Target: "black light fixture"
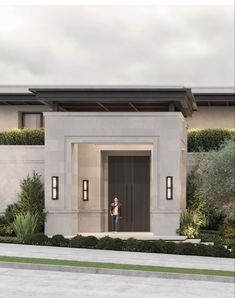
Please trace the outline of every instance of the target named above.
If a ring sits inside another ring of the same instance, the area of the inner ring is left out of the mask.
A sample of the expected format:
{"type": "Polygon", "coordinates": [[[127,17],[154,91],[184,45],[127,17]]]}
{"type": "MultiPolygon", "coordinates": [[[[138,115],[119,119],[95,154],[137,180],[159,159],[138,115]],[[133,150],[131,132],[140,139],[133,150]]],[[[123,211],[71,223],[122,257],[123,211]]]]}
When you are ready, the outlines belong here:
{"type": "Polygon", "coordinates": [[[166,176],[166,199],[168,200],[172,200],[173,198],[173,176],[166,176]]]}
{"type": "Polygon", "coordinates": [[[82,183],[83,197],[83,201],[88,201],[89,197],[89,181],[87,180],[83,180],[82,183]]]}
{"type": "Polygon", "coordinates": [[[57,176],[52,176],[52,200],[58,200],[59,198],[59,177],[57,176]]]}

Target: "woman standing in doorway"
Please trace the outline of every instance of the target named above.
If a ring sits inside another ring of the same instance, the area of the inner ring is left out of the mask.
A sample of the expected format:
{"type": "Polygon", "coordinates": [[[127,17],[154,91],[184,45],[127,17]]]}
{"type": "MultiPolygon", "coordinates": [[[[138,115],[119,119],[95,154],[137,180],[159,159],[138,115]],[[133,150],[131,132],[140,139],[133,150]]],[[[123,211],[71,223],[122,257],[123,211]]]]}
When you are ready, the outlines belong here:
{"type": "Polygon", "coordinates": [[[110,214],[112,217],[112,232],[118,232],[119,230],[119,220],[121,217],[121,204],[119,203],[119,199],[116,197],[114,197],[113,201],[110,207],[110,214]]]}

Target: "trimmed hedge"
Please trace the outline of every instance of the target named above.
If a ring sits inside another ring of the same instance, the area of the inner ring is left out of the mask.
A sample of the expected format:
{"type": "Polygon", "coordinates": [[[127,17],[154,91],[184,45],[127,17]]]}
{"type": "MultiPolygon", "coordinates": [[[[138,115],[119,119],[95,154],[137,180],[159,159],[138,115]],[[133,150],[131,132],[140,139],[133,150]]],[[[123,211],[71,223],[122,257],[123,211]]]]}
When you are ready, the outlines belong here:
{"type": "Polygon", "coordinates": [[[218,150],[221,145],[226,141],[230,139],[235,139],[235,129],[229,129],[217,128],[213,129],[209,128],[207,129],[192,129],[188,131],[188,152],[207,152],[211,150],[218,150]]]}
{"type": "MultiPolygon", "coordinates": [[[[216,129],[212,129],[192,129],[188,131],[188,152],[201,152],[199,151],[207,152],[211,150],[216,150],[227,140],[235,137],[235,129],[226,129],[220,128],[216,129]]],[[[0,132],[0,145],[44,145],[44,128],[38,129],[16,129],[0,132]]]]}
{"type": "Polygon", "coordinates": [[[38,129],[15,129],[9,130],[2,132],[0,132],[0,145],[44,145],[44,131],[43,127],[38,129]]]}
{"type": "Polygon", "coordinates": [[[226,248],[225,246],[220,244],[210,245],[206,245],[202,243],[198,244],[190,243],[186,243],[182,242],[178,243],[168,241],[158,240],[139,240],[132,238],[125,240],[118,238],[112,238],[107,236],[102,238],[98,239],[94,236],[89,236],[85,237],[81,235],[78,235],[69,240],[70,239],[66,239],[61,235],[56,235],[50,238],[43,234],[34,234],[24,241],[21,241],[14,237],[0,237],[0,242],[11,243],[16,243],[36,245],[58,246],[79,248],[100,249],[108,250],[127,251],[143,252],[152,253],[175,254],[180,255],[189,255],[206,256],[215,257],[234,258],[234,245],[229,246],[231,249],[226,248]]]}

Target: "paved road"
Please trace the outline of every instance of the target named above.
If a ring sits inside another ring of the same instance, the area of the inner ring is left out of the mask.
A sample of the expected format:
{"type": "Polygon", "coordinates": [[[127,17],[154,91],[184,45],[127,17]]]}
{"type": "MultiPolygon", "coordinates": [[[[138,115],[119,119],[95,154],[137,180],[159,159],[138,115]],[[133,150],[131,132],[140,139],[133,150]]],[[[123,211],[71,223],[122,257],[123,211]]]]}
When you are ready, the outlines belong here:
{"type": "Polygon", "coordinates": [[[13,269],[6,269],[0,268],[0,298],[61,298],[71,298],[75,297],[84,298],[90,297],[94,298],[112,298],[116,297],[137,298],[150,298],[154,297],[161,298],[161,297],[168,298],[192,298],[196,297],[219,298],[230,298],[234,297],[234,284],[229,284],[199,281],[193,281],[175,280],[152,278],[130,277],[105,275],[100,275],[76,273],[71,273],[13,269]]]}
{"type": "Polygon", "coordinates": [[[11,256],[28,257],[43,258],[60,259],[73,260],[97,262],[122,263],[131,264],[163,266],[174,267],[208,269],[234,271],[234,259],[224,258],[201,257],[197,256],[187,256],[163,254],[140,253],[132,252],[123,252],[100,250],[79,249],[73,248],[46,247],[40,246],[19,245],[9,244],[0,244],[0,256],[11,256]]]}

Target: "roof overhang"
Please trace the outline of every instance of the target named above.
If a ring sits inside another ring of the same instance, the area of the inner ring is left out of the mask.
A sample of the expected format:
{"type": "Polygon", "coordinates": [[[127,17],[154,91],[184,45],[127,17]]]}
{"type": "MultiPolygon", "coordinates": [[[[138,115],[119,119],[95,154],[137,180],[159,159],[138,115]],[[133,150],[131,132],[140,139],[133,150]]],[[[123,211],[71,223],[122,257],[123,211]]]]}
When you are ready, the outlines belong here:
{"type": "Polygon", "coordinates": [[[182,112],[185,117],[192,115],[192,111],[196,109],[196,103],[191,90],[181,87],[162,88],[158,87],[116,87],[88,86],[90,87],[66,88],[61,87],[55,88],[30,88],[29,90],[34,94],[37,101],[41,103],[43,102],[49,105],[57,105],[59,109],[69,111],[167,111],[171,110],[182,112]]]}

